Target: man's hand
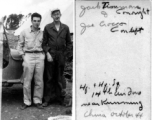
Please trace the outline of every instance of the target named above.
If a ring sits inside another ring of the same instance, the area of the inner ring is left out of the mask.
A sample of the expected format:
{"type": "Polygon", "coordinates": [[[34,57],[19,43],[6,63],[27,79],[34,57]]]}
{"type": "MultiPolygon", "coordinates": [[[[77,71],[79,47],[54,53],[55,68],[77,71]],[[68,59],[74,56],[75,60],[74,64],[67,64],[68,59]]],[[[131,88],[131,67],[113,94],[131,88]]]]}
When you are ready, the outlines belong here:
{"type": "Polygon", "coordinates": [[[47,54],[47,58],[48,62],[53,62],[53,59],[49,52],[47,52],[46,56],[47,54]]]}
{"type": "Polygon", "coordinates": [[[25,55],[22,55],[22,59],[24,60],[25,55]]]}

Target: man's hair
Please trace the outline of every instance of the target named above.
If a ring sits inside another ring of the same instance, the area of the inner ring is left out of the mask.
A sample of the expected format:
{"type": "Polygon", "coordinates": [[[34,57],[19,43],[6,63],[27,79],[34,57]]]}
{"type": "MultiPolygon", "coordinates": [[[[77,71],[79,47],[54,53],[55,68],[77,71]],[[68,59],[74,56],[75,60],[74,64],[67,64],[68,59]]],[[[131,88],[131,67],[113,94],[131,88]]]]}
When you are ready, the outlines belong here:
{"type": "Polygon", "coordinates": [[[33,17],[39,17],[41,20],[42,16],[38,13],[33,13],[31,16],[31,22],[33,19],[33,17]]]}

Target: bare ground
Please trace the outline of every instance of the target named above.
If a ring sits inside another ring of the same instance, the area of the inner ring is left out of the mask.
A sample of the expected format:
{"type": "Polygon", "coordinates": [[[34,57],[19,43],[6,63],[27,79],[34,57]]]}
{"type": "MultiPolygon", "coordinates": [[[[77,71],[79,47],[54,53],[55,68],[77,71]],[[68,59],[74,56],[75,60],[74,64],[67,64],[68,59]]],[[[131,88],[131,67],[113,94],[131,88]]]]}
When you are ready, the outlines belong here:
{"type": "MultiPolygon", "coordinates": [[[[21,105],[23,101],[23,91],[22,86],[21,84],[17,84],[10,87],[3,87],[2,90],[2,109],[1,114],[2,112],[2,119],[0,120],[47,120],[50,116],[65,115],[67,110],[71,109],[71,107],[67,107],[59,105],[54,103],[43,109],[39,109],[37,108],[33,105],[30,107],[24,110],[20,110],[19,108],[21,105]]],[[[71,93],[72,83],[67,83],[67,92],[71,93]]]]}

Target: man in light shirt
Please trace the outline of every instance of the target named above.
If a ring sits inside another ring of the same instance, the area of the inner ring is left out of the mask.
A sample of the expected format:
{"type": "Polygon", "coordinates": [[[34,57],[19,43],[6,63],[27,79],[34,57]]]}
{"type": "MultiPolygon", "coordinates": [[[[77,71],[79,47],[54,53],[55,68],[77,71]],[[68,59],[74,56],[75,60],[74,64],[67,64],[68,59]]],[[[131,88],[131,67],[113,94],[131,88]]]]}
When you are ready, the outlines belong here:
{"type": "Polygon", "coordinates": [[[43,108],[42,106],[43,88],[43,81],[44,63],[45,55],[43,52],[42,47],[43,33],[39,28],[41,20],[41,15],[37,13],[33,13],[31,16],[31,20],[32,24],[29,28],[22,31],[20,35],[20,38],[18,42],[18,49],[21,56],[22,54],[23,62],[23,93],[24,95],[23,100],[24,102],[20,109],[25,109],[30,106],[31,106],[32,102],[31,104],[31,83],[33,76],[34,78],[34,88],[33,101],[36,106],[36,107],[41,109],[43,108]]]}

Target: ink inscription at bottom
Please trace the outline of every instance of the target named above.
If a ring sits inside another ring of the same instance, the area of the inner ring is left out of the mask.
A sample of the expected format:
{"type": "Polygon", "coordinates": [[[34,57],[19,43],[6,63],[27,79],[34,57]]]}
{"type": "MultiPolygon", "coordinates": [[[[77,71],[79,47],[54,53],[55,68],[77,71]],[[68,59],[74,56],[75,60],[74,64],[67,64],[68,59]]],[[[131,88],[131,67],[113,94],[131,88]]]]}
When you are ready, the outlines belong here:
{"type": "Polygon", "coordinates": [[[105,114],[101,112],[102,113],[97,112],[99,113],[92,112],[94,111],[91,109],[89,110],[88,110],[84,113],[84,117],[102,117],[106,118],[106,115],[105,114]]]}

